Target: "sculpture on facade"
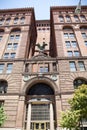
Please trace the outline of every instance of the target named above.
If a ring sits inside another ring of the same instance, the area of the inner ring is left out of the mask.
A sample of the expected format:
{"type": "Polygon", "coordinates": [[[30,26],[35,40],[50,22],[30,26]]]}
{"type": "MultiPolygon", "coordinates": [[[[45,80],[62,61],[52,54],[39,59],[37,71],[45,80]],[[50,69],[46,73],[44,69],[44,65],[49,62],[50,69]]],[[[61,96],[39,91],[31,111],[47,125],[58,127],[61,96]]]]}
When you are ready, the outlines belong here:
{"type": "Polygon", "coordinates": [[[47,46],[47,45],[44,41],[42,45],[39,44],[41,43],[36,44],[37,48],[38,46],[39,51],[43,51],[42,52],[45,50],[45,46],[47,46]]]}

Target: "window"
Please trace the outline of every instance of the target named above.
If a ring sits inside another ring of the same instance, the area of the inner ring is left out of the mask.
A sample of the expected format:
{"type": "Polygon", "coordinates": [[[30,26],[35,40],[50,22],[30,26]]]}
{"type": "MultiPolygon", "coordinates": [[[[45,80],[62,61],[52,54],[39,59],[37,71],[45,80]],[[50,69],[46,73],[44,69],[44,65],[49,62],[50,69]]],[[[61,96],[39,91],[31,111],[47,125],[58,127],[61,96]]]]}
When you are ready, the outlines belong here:
{"type": "Polygon", "coordinates": [[[77,15],[74,16],[75,22],[79,22],[79,19],[77,15]]]}
{"type": "Polygon", "coordinates": [[[74,61],[70,61],[69,63],[70,67],[70,71],[76,71],[76,66],[74,61]]]}
{"type": "Polygon", "coordinates": [[[16,35],[15,38],[17,40],[19,40],[20,36],[21,35],[16,35]]]}
{"type": "Polygon", "coordinates": [[[73,52],[71,51],[67,51],[69,57],[72,57],[73,56],[73,52]]]}
{"type": "Polygon", "coordinates": [[[69,36],[69,38],[75,38],[75,37],[74,33],[70,33],[69,36]]]}
{"type": "Polygon", "coordinates": [[[10,58],[9,57],[9,53],[5,53],[3,58],[6,59],[10,58]]]}
{"type": "Polygon", "coordinates": [[[78,63],[80,71],[85,71],[85,66],[83,61],[79,61],[78,63]]]}
{"type": "Polygon", "coordinates": [[[0,73],[2,73],[4,69],[4,64],[0,64],[0,73]]]}
{"type": "Polygon", "coordinates": [[[82,37],[85,38],[87,38],[86,33],[82,33],[82,37]]]}
{"type": "Polygon", "coordinates": [[[14,20],[14,24],[17,24],[18,20],[18,18],[15,18],[14,20]]]}
{"type": "Polygon", "coordinates": [[[76,46],[77,48],[77,42],[75,41],[71,41],[71,46],[75,48],[76,46]]]}
{"type": "Polygon", "coordinates": [[[14,39],[14,35],[10,35],[10,40],[13,40],[14,39]]]}
{"type": "Polygon", "coordinates": [[[7,50],[11,50],[12,48],[12,43],[8,43],[7,48],[7,50]]]}
{"type": "Polygon", "coordinates": [[[87,86],[87,81],[83,79],[79,78],[77,79],[75,79],[73,84],[75,89],[79,87],[77,86],[81,86],[82,84],[86,84],[87,86]]]}
{"type": "Polygon", "coordinates": [[[24,24],[25,18],[23,16],[20,20],[20,23],[23,24],[24,24]]]}
{"type": "Polygon", "coordinates": [[[69,38],[68,35],[68,33],[64,33],[64,38],[69,38]]]}
{"type": "Polygon", "coordinates": [[[18,43],[13,43],[13,49],[16,50],[18,46],[18,43]]]}
{"type": "Polygon", "coordinates": [[[0,43],[2,39],[2,36],[0,36],[0,43]]]}
{"type": "Polygon", "coordinates": [[[46,72],[48,72],[48,67],[40,67],[40,71],[41,73],[46,72]]]}
{"type": "Polygon", "coordinates": [[[80,55],[79,51],[74,51],[74,56],[79,56],[80,55]]]}
{"type": "Polygon", "coordinates": [[[10,58],[15,58],[16,53],[11,53],[10,56],[10,58]]]}
{"type": "Polygon", "coordinates": [[[7,19],[6,20],[6,25],[9,25],[11,19],[9,18],[7,19]]]}
{"type": "Polygon", "coordinates": [[[72,47],[71,46],[70,41],[65,41],[67,49],[68,48],[72,47]]]}
{"type": "Polygon", "coordinates": [[[64,22],[64,20],[63,16],[59,16],[60,22],[64,22]]]}
{"type": "Polygon", "coordinates": [[[86,20],[85,16],[83,15],[80,16],[82,22],[85,22],[86,20]]]}
{"type": "Polygon", "coordinates": [[[87,47],[87,41],[84,41],[84,42],[87,47]]]}
{"type": "Polygon", "coordinates": [[[7,69],[6,73],[11,73],[12,71],[13,64],[12,63],[8,63],[7,65],[7,69]]]}
{"type": "Polygon", "coordinates": [[[7,81],[3,80],[1,80],[0,83],[0,93],[6,93],[7,91],[8,84],[7,81]]]}
{"type": "Polygon", "coordinates": [[[0,24],[1,26],[4,22],[4,19],[0,19],[0,24]]]}
{"type": "Polygon", "coordinates": [[[67,22],[71,22],[70,16],[66,16],[66,20],[67,22]]]}

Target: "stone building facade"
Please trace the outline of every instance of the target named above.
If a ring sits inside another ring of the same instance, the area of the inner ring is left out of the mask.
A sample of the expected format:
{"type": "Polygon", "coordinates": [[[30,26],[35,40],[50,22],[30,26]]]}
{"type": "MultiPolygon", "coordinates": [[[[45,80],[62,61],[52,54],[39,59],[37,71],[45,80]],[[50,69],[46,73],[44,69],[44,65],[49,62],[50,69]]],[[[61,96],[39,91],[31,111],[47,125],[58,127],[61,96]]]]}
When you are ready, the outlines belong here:
{"type": "MultiPolygon", "coordinates": [[[[84,83],[87,84],[87,6],[82,6],[81,14],[75,14],[75,6],[66,6],[62,7],[58,6],[59,7],[50,7],[50,20],[35,20],[35,14],[33,8],[9,9],[4,10],[0,10],[0,104],[3,104],[7,117],[6,121],[1,129],[6,130],[10,129],[11,130],[57,130],[61,130],[60,121],[61,115],[61,111],[65,111],[69,108],[68,99],[72,98],[75,88],[84,83]]],[[[87,123],[83,121],[84,130],[87,130],[87,123]]]]}

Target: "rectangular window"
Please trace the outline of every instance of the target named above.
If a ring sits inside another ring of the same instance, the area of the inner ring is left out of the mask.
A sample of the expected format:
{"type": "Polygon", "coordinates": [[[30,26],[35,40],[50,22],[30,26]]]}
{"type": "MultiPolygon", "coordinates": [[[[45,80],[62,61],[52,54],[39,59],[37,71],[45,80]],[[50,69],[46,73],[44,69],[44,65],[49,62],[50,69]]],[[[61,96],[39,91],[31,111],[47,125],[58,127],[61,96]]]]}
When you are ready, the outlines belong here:
{"type": "Polygon", "coordinates": [[[8,59],[9,57],[9,53],[5,53],[3,57],[4,59],[8,59]]]}
{"type": "Polygon", "coordinates": [[[76,66],[74,61],[70,61],[69,63],[70,67],[70,71],[76,71],[76,66]]]}
{"type": "Polygon", "coordinates": [[[72,47],[71,46],[70,41],[65,41],[67,49],[68,48],[72,47]]]}
{"type": "Polygon", "coordinates": [[[13,40],[14,39],[14,35],[10,35],[10,40],[13,40]]]}
{"type": "Polygon", "coordinates": [[[75,38],[75,37],[74,33],[70,33],[69,36],[69,38],[75,38]]]}
{"type": "Polygon", "coordinates": [[[82,37],[85,38],[87,38],[86,33],[82,33],[82,37]]]}
{"type": "Polygon", "coordinates": [[[80,56],[80,55],[79,51],[74,51],[74,56],[80,56]]]}
{"type": "Polygon", "coordinates": [[[79,61],[78,63],[80,71],[85,71],[85,66],[83,61],[79,61]]]}
{"type": "Polygon", "coordinates": [[[69,57],[72,57],[73,56],[73,52],[71,51],[67,51],[69,57]]]}
{"type": "Polygon", "coordinates": [[[2,36],[0,36],[0,42],[2,40],[2,36]]]}
{"type": "Polygon", "coordinates": [[[8,63],[7,65],[7,69],[6,73],[11,73],[12,71],[13,64],[12,63],[8,63]]]}
{"type": "Polygon", "coordinates": [[[64,33],[64,38],[69,38],[68,35],[68,33],[64,33]]]}
{"type": "Polygon", "coordinates": [[[40,71],[41,73],[48,72],[48,67],[40,67],[40,71]]]}
{"type": "Polygon", "coordinates": [[[19,40],[20,36],[21,35],[16,35],[15,38],[15,40],[19,40]]]}
{"type": "Polygon", "coordinates": [[[87,47],[87,41],[84,41],[84,42],[87,47]]]}
{"type": "Polygon", "coordinates": [[[71,41],[71,46],[75,48],[76,46],[77,48],[77,42],[75,41],[71,41]]]}
{"type": "Polygon", "coordinates": [[[8,50],[12,49],[12,43],[8,43],[7,47],[7,51],[8,50]]]}
{"type": "Polygon", "coordinates": [[[18,46],[18,43],[13,43],[13,49],[16,50],[18,46]]]}
{"type": "Polygon", "coordinates": [[[11,53],[10,56],[10,58],[15,58],[16,53],[11,53]]]}
{"type": "Polygon", "coordinates": [[[0,73],[2,73],[4,69],[4,64],[0,64],[0,73]]]}

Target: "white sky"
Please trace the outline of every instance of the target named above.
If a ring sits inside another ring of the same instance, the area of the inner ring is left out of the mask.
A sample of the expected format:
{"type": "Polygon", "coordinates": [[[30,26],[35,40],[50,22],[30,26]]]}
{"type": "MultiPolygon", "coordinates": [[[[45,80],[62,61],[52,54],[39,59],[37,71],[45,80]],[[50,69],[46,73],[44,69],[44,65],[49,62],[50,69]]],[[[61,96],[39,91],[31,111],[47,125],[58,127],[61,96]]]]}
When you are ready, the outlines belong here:
{"type": "MultiPolygon", "coordinates": [[[[37,20],[42,19],[49,19],[50,17],[50,6],[63,6],[70,5],[70,6],[74,5],[76,6],[78,4],[79,0],[0,0],[0,9],[16,8],[21,8],[30,7],[34,7],[35,12],[35,16],[37,20]]],[[[87,5],[87,0],[82,0],[82,5],[87,5]]]]}

